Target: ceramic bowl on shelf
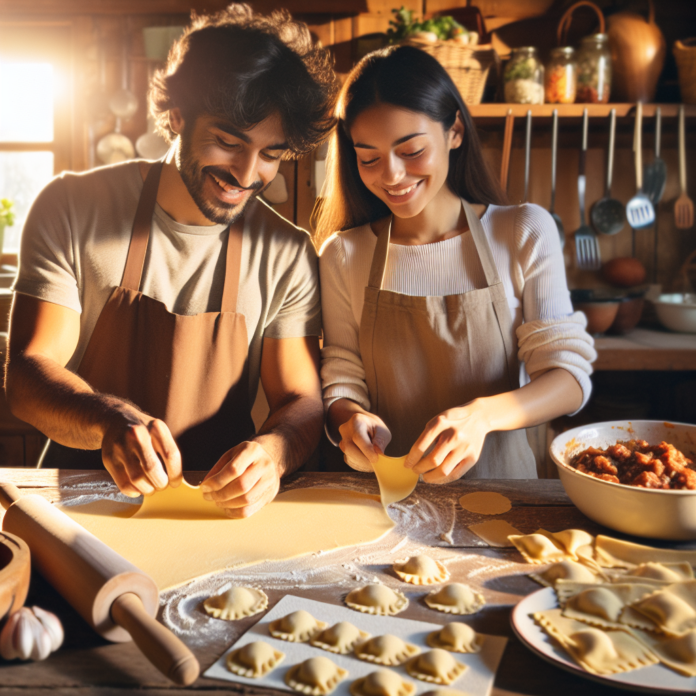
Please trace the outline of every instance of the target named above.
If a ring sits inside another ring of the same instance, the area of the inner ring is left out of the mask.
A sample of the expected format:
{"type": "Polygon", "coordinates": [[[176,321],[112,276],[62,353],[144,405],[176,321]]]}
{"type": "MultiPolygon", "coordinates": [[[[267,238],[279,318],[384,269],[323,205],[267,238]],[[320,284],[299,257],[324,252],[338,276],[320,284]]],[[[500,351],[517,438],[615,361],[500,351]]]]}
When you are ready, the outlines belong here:
{"type": "Polygon", "coordinates": [[[574,310],[583,312],[587,319],[587,332],[591,334],[598,334],[605,333],[613,324],[617,316],[621,302],[620,300],[596,300],[598,301],[578,302],[573,302],[574,310]]]}
{"type": "Polygon", "coordinates": [[[615,421],[585,425],[567,431],[555,437],[550,448],[550,454],[557,467],[558,473],[567,494],[580,511],[594,521],[616,531],[641,537],[671,540],[696,540],[696,490],[666,490],[641,488],[607,481],[577,471],[571,464],[573,457],[590,446],[603,449],[620,441],[642,439],[653,445],[665,440],[692,459],[696,454],[696,425],[647,420],[615,421]]]}
{"type": "Polygon", "coordinates": [[[30,552],[28,546],[21,538],[7,532],[0,532],[0,620],[12,614],[22,607],[27,596],[30,579],[30,552]]]}
{"type": "Polygon", "coordinates": [[[660,322],[664,327],[676,332],[689,333],[696,333],[696,294],[673,293],[675,294],[662,294],[654,303],[657,315],[660,322]]]}

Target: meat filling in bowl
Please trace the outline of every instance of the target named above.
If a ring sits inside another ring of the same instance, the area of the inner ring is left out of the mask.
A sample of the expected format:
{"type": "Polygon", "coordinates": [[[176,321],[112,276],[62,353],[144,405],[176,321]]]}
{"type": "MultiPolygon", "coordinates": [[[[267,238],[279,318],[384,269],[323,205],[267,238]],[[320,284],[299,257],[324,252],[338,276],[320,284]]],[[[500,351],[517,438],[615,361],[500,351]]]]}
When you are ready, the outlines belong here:
{"type": "Polygon", "coordinates": [[[572,459],[571,463],[578,471],[606,481],[651,489],[696,489],[696,472],[693,461],[672,445],[663,441],[657,445],[650,445],[646,440],[632,440],[625,442],[620,442],[604,450],[590,447],[582,451],[572,459]]]}

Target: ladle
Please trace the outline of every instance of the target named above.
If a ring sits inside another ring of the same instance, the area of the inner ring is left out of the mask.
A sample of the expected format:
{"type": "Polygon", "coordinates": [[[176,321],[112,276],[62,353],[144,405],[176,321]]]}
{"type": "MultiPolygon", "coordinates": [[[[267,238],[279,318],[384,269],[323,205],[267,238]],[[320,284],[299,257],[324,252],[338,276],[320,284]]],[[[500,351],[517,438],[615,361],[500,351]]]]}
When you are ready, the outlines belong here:
{"type": "Polygon", "coordinates": [[[556,224],[558,231],[561,247],[564,248],[565,244],[565,234],[562,220],[555,210],[556,179],[557,167],[557,151],[558,129],[558,112],[555,108],[553,111],[552,132],[552,156],[551,189],[551,198],[549,211],[556,224]]]}
{"type": "Polygon", "coordinates": [[[645,167],[644,176],[644,189],[654,207],[659,202],[663,195],[665,187],[667,175],[666,162],[660,157],[661,133],[661,107],[657,106],[656,111],[655,155],[653,161],[645,167]]]}
{"type": "Polygon", "coordinates": [[[608,152],[608,160],[606,186],[604,197],[595,202],[591,210],[591,216],[592,224],[598,232],[608,235],[616,234],[623,229],[625,222],[624,205],[616,199],[611,198],[611,188],[613,172],[613,164],[615,145],[616,117],[616,109],[610,109],[610,128],[608,152]]]}

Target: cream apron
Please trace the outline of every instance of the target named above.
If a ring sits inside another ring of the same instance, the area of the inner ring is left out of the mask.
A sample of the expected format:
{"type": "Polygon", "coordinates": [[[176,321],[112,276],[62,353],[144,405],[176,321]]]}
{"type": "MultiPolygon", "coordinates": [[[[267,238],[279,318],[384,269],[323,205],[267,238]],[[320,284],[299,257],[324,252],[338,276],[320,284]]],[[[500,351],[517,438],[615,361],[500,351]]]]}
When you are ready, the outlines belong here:
{"type": "MultiPolygon", "coordinates": [[[[187,316],[170,313],[163,303],[141,294],[140,287],[162,168],[162,161],[152,165],[144,183],[137,209],[123,278],[120,286],[115,288],[100,315],[77,372],[96,390],[130,400],[141,410],[166,422],[180,449],[185,470],[209,470],[226,451],[255,434],[251,418],[248,373],[248,344],[245,316],[236,312],[240,273],[243,225],[231,227],[228,235],[225,278],[220,311],[187,316]]],[[[64,468],[102,468],[101,450],[77,450],[50,442],[40,466],[64,468]]]]}
{"type": "MultiPolygon", "coordinates": [[[[511,312],[481,223],[468,202],[462,201],[472,236],[486,279],[487,287],[456,295],[440,296],[410,296],[382,289],[389,247],[391,223],[379,234],[372,262],[360,325],[360,347],[372,411],[382,419],[393,434],[386,453],[393,456],[405,455],[422,432],[427,422],[444,410],[465,404],[475,398],[493,395],[519,388],[519,370],[511,312]]],[[[536,464],[524,430],[489,433],[477,464],[466,474],[466,478],[537,478],[536,464]]]]}

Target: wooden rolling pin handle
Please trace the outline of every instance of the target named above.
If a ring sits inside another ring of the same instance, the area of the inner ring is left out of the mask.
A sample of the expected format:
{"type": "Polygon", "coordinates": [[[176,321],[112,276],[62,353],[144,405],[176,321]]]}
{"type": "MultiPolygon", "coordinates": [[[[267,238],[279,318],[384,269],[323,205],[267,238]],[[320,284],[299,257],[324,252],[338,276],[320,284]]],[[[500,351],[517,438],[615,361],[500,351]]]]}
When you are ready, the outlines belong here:
{"type": "Polygon", "coordinates": [[[143,653],[156,668],[177,685],[188,686],[197,679],[200,669],[198,661],[185,644],[165,627],[148,614],[138,596],[129,592],[118,597],[112,604],[111,613],[113,621],[128,631],[134,641],[143,653]]]}
{"type": "Polygon", "coordinates": [[[6,510],[21,497],[19,489],[13,484],[6,482],[2,482],[0,485],[0,505],[6,510]]]}

